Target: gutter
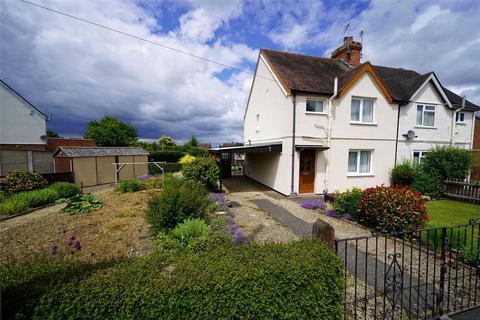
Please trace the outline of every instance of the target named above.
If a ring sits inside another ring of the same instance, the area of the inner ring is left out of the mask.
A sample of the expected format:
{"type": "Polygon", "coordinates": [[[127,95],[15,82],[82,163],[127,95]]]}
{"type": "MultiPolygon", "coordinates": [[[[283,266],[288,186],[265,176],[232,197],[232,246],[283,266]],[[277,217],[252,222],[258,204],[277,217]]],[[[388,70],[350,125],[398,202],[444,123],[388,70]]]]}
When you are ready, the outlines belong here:
{"type": "Polygon", "coordinates": [[[295,146],[296,124],[296,91],[292,89],[293,103],[293,114],[292,135],[292,140],[291,161],[291,185],[290,196],[294,197],[298,194],[294,191],[295,173],[295,146]]]}
{"type": "Polygon", "coordinates": [[[330,148],[326,150],[326,164],[325,173],[324,188],[323,193],[326,194],[328,193],[329,181],[329,157],[331,141],[331,130],[333,103],[333,99],[337,97],[338,93],[338,77],[335,77],[334,82],[334,94],[329,98],[328,102],[328,114],[327,135],[327,147],[330,148]]]}
{"type": "Polygon", "coordinates": [[[456,126],[456,114],[461,111],[465,109],[465,96],[462,97],[461,108],[458,109],[453,111],[452,116],[451,132],[450,143],[451,146],[454,146],[455,141],[454,136],[454,129],[456,126]]]}

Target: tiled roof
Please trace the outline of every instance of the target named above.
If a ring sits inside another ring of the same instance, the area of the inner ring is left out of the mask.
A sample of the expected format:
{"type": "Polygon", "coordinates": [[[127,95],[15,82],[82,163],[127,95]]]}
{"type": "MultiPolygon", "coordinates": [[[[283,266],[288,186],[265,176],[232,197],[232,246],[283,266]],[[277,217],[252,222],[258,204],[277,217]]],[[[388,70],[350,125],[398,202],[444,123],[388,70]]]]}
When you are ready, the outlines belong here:
{"type": "Polygon", "coordinates": [[[100,157],[105,156],[121,156],[144,155],[148,155],[148,152],[141,148],[135,147],[61,147],[55,152],[54,156],[61,152],[61,156],[68,157],[91,157],[96,156],[100,157]]]}
{"type": "MultiPolygon", "coordinates": [[[[333,94],[334,82],[336,76],[339,80],[339,91],[356,76],[367,62],[359,66],[354,68],[339,60],[335,59],[303,55],[266,49],[261,49],[261,53],[266,58],[276,74],[285,85],[291,90],[308,93],[313,93],[331,95],[333,94]]],[[[421,74],[415,71],[406,69],[372,65],[372,67],[394,100],[398,102],[407,102],[411,97],[432,73],[421,74]]],[[[461,105],[462,98],[451,91],[443,87],[446,95],[452,104],[457,107],[461,105]]],[[[471,102],[466,99],[466,107],[474,110],[480,107],[471,102]]]]}

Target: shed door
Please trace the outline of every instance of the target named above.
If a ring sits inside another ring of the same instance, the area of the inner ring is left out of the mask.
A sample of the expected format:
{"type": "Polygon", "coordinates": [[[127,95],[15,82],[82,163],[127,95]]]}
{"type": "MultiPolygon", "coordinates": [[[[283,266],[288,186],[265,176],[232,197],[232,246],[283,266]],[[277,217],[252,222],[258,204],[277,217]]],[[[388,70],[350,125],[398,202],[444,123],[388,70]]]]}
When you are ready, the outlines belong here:
{"type": "Polygon", "coordinates": [[[299,189],[299,193],[314,193],[315,171],[315,150],[304,150],[300,152],[300,166],[299,189]]]}

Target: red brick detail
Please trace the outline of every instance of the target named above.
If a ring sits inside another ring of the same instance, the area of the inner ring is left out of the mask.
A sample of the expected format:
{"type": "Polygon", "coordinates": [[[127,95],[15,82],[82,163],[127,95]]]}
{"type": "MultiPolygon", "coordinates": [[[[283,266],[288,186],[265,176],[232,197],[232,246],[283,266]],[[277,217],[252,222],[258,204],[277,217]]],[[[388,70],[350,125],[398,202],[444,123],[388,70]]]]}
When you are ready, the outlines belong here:
{"type": "Polygon", "coordinates": [[[342,45],[331,53],[331,58],[335,59],[339,59],[344,61],[347,63],[356,67],[360,65],[361,61],[362,44],[359,42],[353,41],[353,37],[349,36],[344,37],[344,41],[342,45]]]}
{"type": "Polygon", "coordinates": [[[89,139],[75,139],[55,138],[49,138],[47,142],[47,149],[55,151],[57,149],[62,146],[77,147],[95,147],[96,145],[94,141],[89,139]]]}
{"type": "Polygon", "coordinates": [[[34,151],[45,151],[46,149],[46,144],[0,144],[0,150],[15,150],[34,151]]]}

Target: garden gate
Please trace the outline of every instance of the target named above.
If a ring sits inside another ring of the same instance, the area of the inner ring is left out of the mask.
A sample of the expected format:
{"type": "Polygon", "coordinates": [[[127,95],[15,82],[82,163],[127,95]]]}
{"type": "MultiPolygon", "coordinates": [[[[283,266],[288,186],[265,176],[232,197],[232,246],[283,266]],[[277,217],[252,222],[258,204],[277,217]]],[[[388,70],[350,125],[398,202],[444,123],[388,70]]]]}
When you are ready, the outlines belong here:
{"type": "Polygon", "coordinates": [[[480,306],[480,262],[479,255],[480,233],[480,218],[471,220],[468,224],[449,227],[432,228],[405,232],[387,233],[375,233],[371,236],[350,238],[335,240],[335,248],[338,255],[343,259],[345,269],[344,306],[344,319],[429,319],[453,314],[480,306]]]}

